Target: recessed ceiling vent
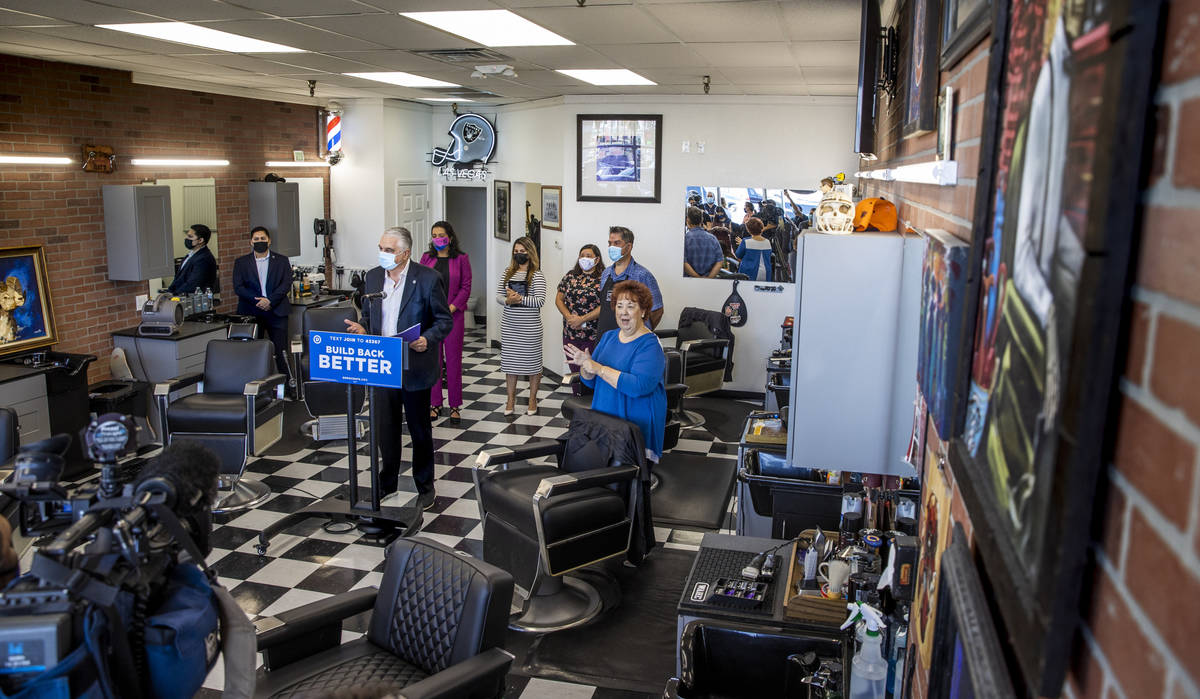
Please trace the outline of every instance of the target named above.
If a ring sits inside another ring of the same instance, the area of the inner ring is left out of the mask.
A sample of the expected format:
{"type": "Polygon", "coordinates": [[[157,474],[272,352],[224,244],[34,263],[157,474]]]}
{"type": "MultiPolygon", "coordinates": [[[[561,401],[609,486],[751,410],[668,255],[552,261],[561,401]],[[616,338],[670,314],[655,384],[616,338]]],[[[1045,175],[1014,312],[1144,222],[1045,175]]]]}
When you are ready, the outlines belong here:
{"type": "Polygon", "coordinates": [[[485,49],[446,49],[444,50],[430,50],[412,51],[411,53],[436,60],[453,63],[490,63],[511,61],[511,58],[497,52],[485,49]]]}

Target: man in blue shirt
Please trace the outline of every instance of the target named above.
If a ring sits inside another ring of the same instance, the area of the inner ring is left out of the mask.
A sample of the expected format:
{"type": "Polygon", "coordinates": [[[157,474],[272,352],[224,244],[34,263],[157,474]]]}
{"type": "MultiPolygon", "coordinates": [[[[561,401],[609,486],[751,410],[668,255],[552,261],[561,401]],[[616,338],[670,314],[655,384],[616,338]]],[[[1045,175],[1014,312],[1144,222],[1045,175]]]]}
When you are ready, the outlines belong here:
{"type": "Polygon", "coordinates": [[[688,207],[685,219],[687,226],[684,242],[684,274],[688,277],[715,278],[720,270],[723,262],[723,254],[719,241],[710,233],[702,228],[703,213],[698,207],[688,207]]]}
{"type": "Polygon", "coordinates": [[[618,327],[612,303],[612,288],[619,282],[627,280],[637,281],[647,286],[651,293],[653,300],[649,325],[653,328],[658,326],[663,314],[663,301],[656,279],[650,271],[633,260],[632,255],[634,234],[630,229],[620,226],[611,226],[609,233],[608,255],[613,264],[604,269],[600,281],[600,306],[583,320],[597,320],[598,331],[600,335],[618,327]]]}

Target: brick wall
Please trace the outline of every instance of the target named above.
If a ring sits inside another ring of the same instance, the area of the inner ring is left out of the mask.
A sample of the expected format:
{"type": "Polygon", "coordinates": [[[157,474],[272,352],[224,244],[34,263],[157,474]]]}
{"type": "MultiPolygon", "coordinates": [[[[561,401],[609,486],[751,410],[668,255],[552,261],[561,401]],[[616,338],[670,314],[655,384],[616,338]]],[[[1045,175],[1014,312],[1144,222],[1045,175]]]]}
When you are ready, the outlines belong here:
{"type": "Polygon", "coordinates": [[[1161,66],[1162,76],[1154,94],[1156,120],[1152,177],[1143,197],[1144,207],[1126,366],[1120,389],[1120,412],[1116,451],[1101,490],[1107,501],[1095,529],[1089,587],[1081,603],[1084,621],[1079,630],[1066,696],[1091,699],[1200,698],[1200,472],[1196,469],[1200,448],[1200,344],[1200,235],[1194,222],[1200,214],[1200,44],[1200,1],[1170,2],[1161,66]]]}
{"type": "MultiPolygon", "coordinates": [[[[81,144],[111,145],[119,155],[228,159],[229,167],[193,170],[133,168],[126,157],[119,159],[116,174],[83,173],[78,166],[0,166],[0,247],[42,244],[45,251],[61,351],[92,353],[101,358],[91,366],[89,379],[95,381],[107,376],[112,331],[137,324],[134,296],[147,292],[147,283],[108,281],[101,195],[102,184],[135,184],[146,178],[215,178],[221,284],[227,300],[219,310],[230,310],[232,260],[248,251],[248,213],[246,181],[263,177],[265,160],[290,159],[291,150],[304,150],[310,158],[316,157],[316,107],[217,95],[133,84],[127,72],[39,60],[0,54],[0,153],[68,155],[78,161],[81,144]]],[[[297,172],[325,178],[325,199],[328,203],[328,171],[317,168],[297,172]]]]}

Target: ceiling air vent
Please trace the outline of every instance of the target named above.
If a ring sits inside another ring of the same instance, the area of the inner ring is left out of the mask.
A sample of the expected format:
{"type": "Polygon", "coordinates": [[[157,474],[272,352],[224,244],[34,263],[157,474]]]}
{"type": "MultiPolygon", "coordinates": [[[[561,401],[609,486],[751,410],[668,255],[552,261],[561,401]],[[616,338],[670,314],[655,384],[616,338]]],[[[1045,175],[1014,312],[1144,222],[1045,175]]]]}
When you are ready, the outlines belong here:
{"type": "Polygon", "coordinates": [[[412,51],[411,53],[436,60],[453,63],[486,63],[511,61],[511,58],[497,52],[485,49],[446,49],[444,50],[430,50],[412,51]]]}

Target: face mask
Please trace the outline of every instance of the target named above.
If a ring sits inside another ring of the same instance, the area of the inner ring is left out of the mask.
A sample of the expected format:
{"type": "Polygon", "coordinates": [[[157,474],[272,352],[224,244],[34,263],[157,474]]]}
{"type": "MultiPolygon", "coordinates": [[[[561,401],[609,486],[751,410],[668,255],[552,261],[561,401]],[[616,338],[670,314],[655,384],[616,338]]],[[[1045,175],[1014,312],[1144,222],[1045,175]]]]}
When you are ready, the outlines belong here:
{"type": "Polygon", "coordinates": [[[529,262],[529,255],[525,253],[517,253],[513,255],[514,261],[519,265],[523,265],[529,262]]]}
{"type": "Polygon", "coordinates": [[[707,201],[709,205],[711,205],[715,204],[715,199],[711,198],[710,197],[707,201]]]}
{"type": "Polygon", "coordinates": [[[596,258],[579,258],[578,262],[582,270],[586,272],[591,270],[595,266],[596,262],[596,258]]]}
{"type": "Polygon", "coordinates": [[[436,237],[432,239],[432,242],[436,250],[440,250],[445,249],[450,243],[449,237],[443,237],[436,237]]]}
{"type": "Polygon", "coordinates": [[[616,262],[620,260],[623,255],[622,247],[616,246],[608,246],[608,254],[611,261],[616,262]]]}
{"type": "Polygon", "coordinates": [[[378,254],[378,260],[379,264],[384,270],[389,271],[398,266],[398,263],[395,258],[394,254],[381,251],[378,254]]]}
{"type": "Polygon", "coordinates": [[[195,243],[197,241],[188,238],[184,238],[184,244],[186,249],[190,250],[194,249],[195,243]]]}
{"type": "Polygon", "coordinates": [[[269,243],[263,241],[253,242],[253,250],[257,253],[266,253],[269,247],[269,243]]]}

